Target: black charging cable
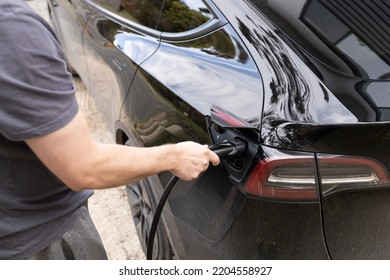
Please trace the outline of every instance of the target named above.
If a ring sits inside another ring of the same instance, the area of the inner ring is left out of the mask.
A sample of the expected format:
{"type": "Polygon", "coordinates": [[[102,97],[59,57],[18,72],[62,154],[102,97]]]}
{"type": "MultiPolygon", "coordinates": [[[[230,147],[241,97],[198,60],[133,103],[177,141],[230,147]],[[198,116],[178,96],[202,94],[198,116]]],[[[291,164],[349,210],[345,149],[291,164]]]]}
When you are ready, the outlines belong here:
{"type": "MultiPolygon", "coordinates": [[[[157,227],[161,216],[162,211],[171,191],[177,182],[179,178],[177,176],[173,176],[167,184],[161,197],[155,212],[151,227],[150,229],[148,242],[147,247],[147,260],[153,260],[153,248],[155,235],[157,231],[157,227]]],[[[247,145],[245,142],[237,138],[228,141],[227,140],[217,144],[210,146],[209,149],[216,153],[220,159],[225,159],[236,158],[242,156],[246,153],[247,145]]]]}

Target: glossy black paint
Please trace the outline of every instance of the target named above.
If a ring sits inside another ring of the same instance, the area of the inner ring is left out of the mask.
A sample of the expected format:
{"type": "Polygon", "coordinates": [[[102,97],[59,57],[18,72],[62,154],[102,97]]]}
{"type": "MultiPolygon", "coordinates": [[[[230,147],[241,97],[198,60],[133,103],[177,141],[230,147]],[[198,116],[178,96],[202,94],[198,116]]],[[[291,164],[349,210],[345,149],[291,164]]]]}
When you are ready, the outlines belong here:
{"type": "Polygon", "coordinates": [[[157,40],[149,38],[137,30],[128,28],[111,20],[110,15],[102,13],[99,9],[91,9],[88,22],[85,27],[83,35],[83,43],[86,62],[88,69],[90,85],[89,86],[90,91],[95,95],[99,107],[102,108],[104,116],[108,118],[108,122],[112,124],[117,121],[121,108],[122,103],[127,94],[139,64],[145,60],[158,48],[158,44],[157,40]],[[109,102],[112,106],[106,106],[109,102]]]}
{"type": "MultiPolygon", "coordinates": [[[[174,33],[158,31],[160,25],[146,27],[123,18],[90,0],[67,1],[57,0],[59,5],[54,7],[49,3],[54,26],[70,63],[84,81],[117,137],[117,143],[143,147],[187,140],[208,144],[230,137],[240,137],[249,142],[250,152],[240,164],[240,171],[228,161],[217,167],[212,167],[197,180],[190,182],[179,182],[172,192],[162,216],[163,227],[158,231],[158,258],[211,259],[385,259],[390,257],[390,244],[386,238],[390,233],[388,201],[390,193],[388,189],[343,193],[330,197],[320,197],[309,202],[294,202],[249,197],[243,190],[244,181],[259,161],[273,154],[303,154],[314,163],[321,154],[351,155],[372,158],[390,168],[390,125],[388,64],[382,64],[364,69],[364,62],[350,52],[349,58],[345,48],[354,40],[335,44],[333,38],[353,38],[353,33],[363,37],[367,46],[360,51],[375,50],[383,61],[388,61],[388,53],[372,43],[372,38],[352,24],[350,17],[340,20],[339,13],[347,8],[332,1],[311,0],[287,2],[282,5],[277,1],[248,0],[230,1],[223,0],[203,1],[208,8],[207,16],[212,18],[209,22],[196,28],[174,33]],[[251,130],[221,129],[211,123],[208,117],[212,105],[220,107],[241,119],[251,126],[251,130]],[[331,18],[339,33],[323,29],[320,18],[315,17],[319,10],[331,18]]],[[[171,174],[158,174],[129,187],[129,193],[137,196],[130,200],[142,243],[147,241],[148,209],[155,207],[171,174]],[[144,207],[134,203],[137,198],[144,202],[144,207]],[[145,215],[139,215],[139,206],[145,215]]],[[[319,195],[322,191],[320,170],[313,164],[316,175],[315,185],[319,195]]],[[[386,32],[380,21],[374,24],[376,32],[386,32]]],[[[360,12],[362,19],[371,15],[360,12]]],[[[374,8],[367,4],[369,12],[374,8]]],[[[385,8],[382,13],[389,14],[385,8]]]]}
{"type": "MultiPolygon", "coordinates": [[[[254,19],[254,14],[246,8],[241,1],[228,4],[222,1],[213,1],[224,6],[225,15],[237,30],[241,30],[245,39],[244,41],[255,58],[257,54],[261,63],[257,64],[263,77],[265,88],[264,108],[261,135],[264,144],[285,149],[365,156],[380,160],[389,167],[390,146],[388,140],[389,123],[384,122],[372,123],[387,120],[388,100],[385,96],[390,87],[388,80],[375,80],[343,74],[308,53],[306,42],[302,42],[302,36],[292,36],[297,33],[285,27],[286,34],[271,24],[267,26],[260,25],[254,19]],[[238,15],[238,11],[242,11],[243,15],[238,15]],[[296,44],[299,38],[301,45],[296,44]],[[374,102],[379,99],[383,102],[374,102]]],[[[387,205],[382,197],[387,197],[389,190],[344,194],[322,202],[322,210],[324,225],[324,234],[329,251],[330,257],[351,259],[364,258],[387,258],[386,249],[377,249],[381,246],[388,248],[387,239],[382,235],[390,230],[386,222],[388,218],[387,205]],[[366,238],[369,231],[381,236],[381,238],[366,238]]],[[[256,12],[263,20],[270,17],[276,22],[292,17],[279,17],[262,8],[263,14],[256,12]]],[[[266,6],[265,1],[250,1],[258,3],[259,7],[266,6]]],[[[285,14],[289,9],[288,4],[284,9],[285,14]]]]}

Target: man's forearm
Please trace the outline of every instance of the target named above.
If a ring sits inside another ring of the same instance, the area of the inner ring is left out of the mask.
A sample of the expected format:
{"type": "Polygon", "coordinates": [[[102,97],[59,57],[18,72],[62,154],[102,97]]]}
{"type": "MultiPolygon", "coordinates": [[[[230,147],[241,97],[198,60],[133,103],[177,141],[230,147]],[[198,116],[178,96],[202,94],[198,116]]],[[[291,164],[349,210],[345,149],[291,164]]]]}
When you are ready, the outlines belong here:
{"type": "Polygon", "coordinates": [[[102,144],[94,142],[91,137],[85,120],[82,114],[78,113],[72,121],[61,129],[47,135],[34,138],[26,141],[29,146],[48,168],[67,185],[74,190],[108,188],[127,184],[146,176],[164,171],[170,171],[187,181],[195,178],[208,167],[210,161],[215,165],[219,163],[219,157],[203,146],[192,142],[184,142],[179,144],[148,148],[140,148],[111,144],[102,144]]]}

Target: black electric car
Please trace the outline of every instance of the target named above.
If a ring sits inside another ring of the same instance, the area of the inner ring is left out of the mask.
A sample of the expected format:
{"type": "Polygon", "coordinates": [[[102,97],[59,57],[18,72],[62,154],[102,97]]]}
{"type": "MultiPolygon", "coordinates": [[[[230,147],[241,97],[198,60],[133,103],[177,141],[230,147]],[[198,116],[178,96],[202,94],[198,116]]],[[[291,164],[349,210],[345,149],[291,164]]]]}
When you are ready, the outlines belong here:
{"type": "MultiPolygon", "coordinates": [[[[188,140],[210,145],[238,139],[246,144],[246,153],[238,157],[224,159],[219,167],[211,167],[195,181],[188,182],[178,181],[165,205],[154,244],[154,259],[390,259],[390,65],[390,3],[386,0],[351,1],[319,0],[47,0],[53,26],[64,49],[70,69],[80,76],[115,134],[118,144],[146,147],[188,140]]],[[[154,212],[171,174],[163,173],[142,180],[128,187],[129,200],[140,240],[145,249],[154,212]]]]}

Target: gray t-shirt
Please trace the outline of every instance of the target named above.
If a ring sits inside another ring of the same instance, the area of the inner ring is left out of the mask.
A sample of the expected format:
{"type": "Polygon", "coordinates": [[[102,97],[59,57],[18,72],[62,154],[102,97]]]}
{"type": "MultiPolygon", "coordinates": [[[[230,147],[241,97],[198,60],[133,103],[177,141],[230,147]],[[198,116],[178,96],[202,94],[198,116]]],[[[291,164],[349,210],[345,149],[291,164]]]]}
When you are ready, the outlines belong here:
{"type": "Polygon", "coordinates": [[[56,131],[71,121],[78,111],[71,76],[66,70],[63,54],[58,42],[49,25],[34,12],[23,0],[0,0],[0,259],[23,259],[37,253],[59,238],[70,226],[77,215],[77,210],[93,192],[89,191],[75,192],[66,186],[46,168],[25,143],[24,140],[56,131]]]}

